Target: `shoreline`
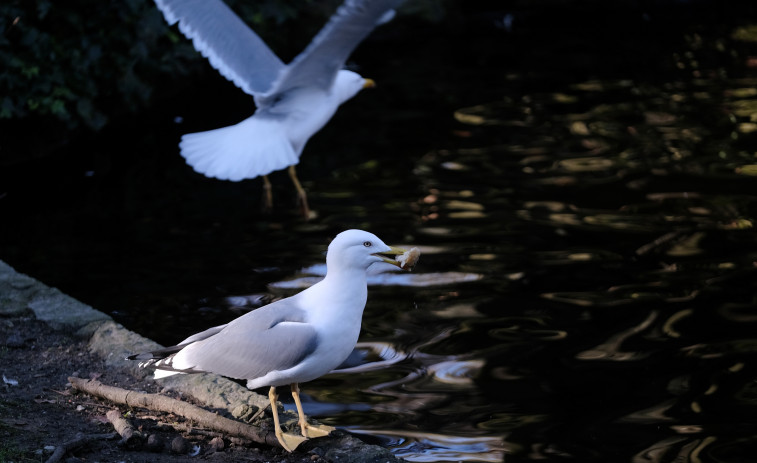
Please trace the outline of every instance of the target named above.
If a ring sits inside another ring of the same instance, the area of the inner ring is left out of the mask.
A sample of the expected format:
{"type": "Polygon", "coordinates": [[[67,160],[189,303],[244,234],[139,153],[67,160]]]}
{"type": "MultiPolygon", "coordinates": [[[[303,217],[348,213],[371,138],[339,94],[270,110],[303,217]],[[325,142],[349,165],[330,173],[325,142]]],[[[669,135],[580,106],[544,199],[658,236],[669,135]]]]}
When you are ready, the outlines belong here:
{"type": "MultiPolygon", "coordinates": [[[[26,394],[40,406],[29,419],[19,416],[14,421],[0,420],[0,435],[5,441],[0,448],[0,461],[4,461],[3,450],[28,455],[39,455],[40,449],[31,449],[23,432],[33,420],[40,427],[59,427],[68,423],[47,423],[38,416],[50,412],[58,421],[82,419],[81,404],[72,409],[58,408],[62,403],[56,399],[34,399],[48,396],[45,386],[35,388],[32,383],[49,375],[38,369],[39,363],[51,366],[50,357],[61,355],[55,360],[56,367],[69,366],[70,373],[98,367],[102,372],[91,374],[106,382],[113,377],[113,382],[128,383],[139,390],[147,388],[196,401],[204,408],[229,416],[238,416],[241,410],[255,410],[268,405],[268,399],[228,379],[212,374],[177,375],[157,381],[147,378],[150,372],[139,368],[137,362],[126,360],[126,355],[162,347],[157,343],[127,329],[105,314],[27,275],[20,273],[0,259],[0,320],[5,323],[0,335],[1,360],[8,357],[10,368],[0,367],[1,373],[20,385],[15,386],[5,382],[5,393],[0,393],[0,411],[24,402],[26,394]],[[43,357],[36,362],[30,360],[38,353],[43,357]],[[49,345],[44,342],[54,338],[58,340],[49,345]],[[28,362],[29,368],[23,368],[22,362],[28,362]],[[46,410],[45,405],[57,409],[46,410]]],[[[271,461],[313,461],[366,462],[403,462],[384,447],[368,444],[341,430],[332,436],[310,440],[291,455],[279,448],[233,445],[225,449],[208,451],[214,461],[223,461],[224,452],[234,462],[248,448],[249,457],[271,461]]],[[[191,458],[195,460],[205,455],[191,456],[168,452],[153,453],[120,447],[115,443],[104,443],[104,450],[123,449],[125,455],[114,457],[126,461],[180,461],[191,458]]],[[[50,375],[49,390],[70,392],[71,385],[50,375]]],[[[283,412],[284,422],[296,421],[296,413],[283,412]]],[[[42,450],[62,444],[51,440],[42,450]]],[[[108,461],[110,457],[95,458],[99,461],[108,461]]],[[[23,407],[19,407],[18,416],[23,414],[23,407]]],[[[85,451],[87,458],[93,458],[92,454],[85,451]]],[[[198,446],[202,453],[202,441],[198,446]]]]}

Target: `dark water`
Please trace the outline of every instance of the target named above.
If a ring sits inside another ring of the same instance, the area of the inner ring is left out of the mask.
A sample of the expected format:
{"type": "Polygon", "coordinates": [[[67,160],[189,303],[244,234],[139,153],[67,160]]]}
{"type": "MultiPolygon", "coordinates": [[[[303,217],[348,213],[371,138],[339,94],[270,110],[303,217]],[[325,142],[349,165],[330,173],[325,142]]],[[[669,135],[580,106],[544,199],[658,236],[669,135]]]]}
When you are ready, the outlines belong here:
{"type": "Polygon", "coordinates": [[[180,132],[208,128],[209,111],[230,124],[250,112],[233,87],[212,79],[202,84],[219,90],[210,97],[188,89],[141,119],[127,121],[52,158],[14,166],[3,172],[7,191],[0,201],[4,219],[0,259],[112,315],[126,326],[168,345],[203,327],[224,322],[270,297],[289,295],[319,275],[326,243],[343,228],[367,228],[391,244],[420,246],[424,254],[415,272],[377,280],[371,287],[360,346],[344,370],[305,385],[306,411],[324,421],[383,443],[412,461],[516,461],[749,462],[757,452],[757,238],[757,45],[743,27],[757,22],[755,7],[748,3],[682,2],[626,2],[607,10],[577,2],[513,3],[489,6],[482,2],[469,10],[454,4],[445,23],[402,21],[364,45],[354,57],[380,85],[376,92],[358,95],[308,147],[299,168],[318,218],[306,223],[299,219],[285,174],[274,177],[277,210],[271,217],[259,214],[260,183],[234,184],[203,179],[182,164],[174,146],[180,132]]]}

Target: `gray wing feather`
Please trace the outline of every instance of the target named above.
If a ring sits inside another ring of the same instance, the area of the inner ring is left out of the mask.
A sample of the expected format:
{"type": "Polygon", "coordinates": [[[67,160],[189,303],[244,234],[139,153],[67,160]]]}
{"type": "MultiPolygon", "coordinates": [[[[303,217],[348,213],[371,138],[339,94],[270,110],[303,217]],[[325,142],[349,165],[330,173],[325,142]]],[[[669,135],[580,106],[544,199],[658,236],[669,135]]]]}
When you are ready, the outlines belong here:
{"type": "Polygon", "coordinates": [[[313,39],[306,49],[293,60],[269,93],[279,93],[299,86],[315,86],[325,89],[330,88],[337,73],[344,65],[349,56],[362,40],[379,24],[391,18],[389,11],[400,4],[403,0],[346,0],[328,22],[313,39]]]}
{"type": "Polygon", "coordinates": [[[271,371],[288,369],[296,365],[313,352],[317,345],[317,334],[314,328],[306,323],[304,311],[295,307],[287,300],[282,300],[253,311],[233,321],[217,334],[189,345],[182,350],[181,354],[185,362],[190,363],[193,370],[207,371],[238,379],[253,379],[263,376],[271,371]]]}
{"type": "Polygon", "coordinates": [[[224,329],[228,324],[210,328],[204,331],[195,334],[187,338],[177,345],[180,346],[203,340],[212,336],[218,333],[224,329]]]}
{"type": "Polygon", "coordinates": [[[277,80],[285,65],[270,49],[257,34],[253,31],[221,0],[155,0],[156,5],[162,11],[167,22],[172,25],[178,22],[180,31],[192,41],[195,49],[208,59],[212,66],[246,93],[254,95],[268,92],[273,82],[277,80]]]}
{"type": "MultiPolygon", "coordinates": [[[[152,361],[147,363],[143,366],[153,365],[159,362],[156,361],[170,358],[176,353],[182,350],[187,345],[197,341],[205,339],[216,334],[228,325],[221,325],[206,330],[191,336],[180,343],[176,345],[128,356],[127,360],[137,360],[152,361]]],[[[170,360],[164,364],[170,369],[170,360]]]]}

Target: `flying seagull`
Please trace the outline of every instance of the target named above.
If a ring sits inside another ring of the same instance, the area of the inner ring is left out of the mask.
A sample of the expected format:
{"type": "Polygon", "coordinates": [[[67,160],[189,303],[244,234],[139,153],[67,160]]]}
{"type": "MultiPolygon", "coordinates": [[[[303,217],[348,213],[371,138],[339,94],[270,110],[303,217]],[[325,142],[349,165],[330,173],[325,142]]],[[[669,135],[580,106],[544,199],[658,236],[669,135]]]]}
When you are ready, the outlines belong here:
{"type": "Polygon", "coordinates": [[[181,154],[196,171],[210,177],[233,181],[264,176],[264,208],[272,208],[271,185],[267,177],[271,172],[287,168],[298,194],[298,200],[307,219],[309,212],[306,194],[297,177],[295,169],[302,151],[309,138],[322,128],[335,113],[339,105],[356,95],[361,89],[374,86],[374,82],[343,68],[348,57],[361,41],[378,25],[391,19],[395,7],[403,0],[346,0],[306,48],[288,64],[284,64],[257,35],[222,0],[154,0],[170,25],[178,23],[179,30],[192,41],[195,49],[208,59],[212,66],[246,93],[252,95],[257,109],[252,116],[235,125],[203,132],[184,134],[179,145],[181,154]]]}
{"type": "Polygon", "coordinates": [[[359,336],[363,311],[367,300],[367,270],[373,265],[384,262],[406,269],[412,268],[418,259],[417,247],[409,251],[387,245],[373,234],[360,230],[347,230],[336,236],[327,248],[327,273],[323,280],[295,295],[252,311],[224,325],[215,327],[191,336],[176,346],[127,357],[133,360],[142,360],[140,366],[158,369],[156,378],[181,373],[211,372],[232,378],[247,380],[247,387],[251,389],[270,386],[269,394],[276,435],[283,448],[291,451],[308,438],[328,435],[333,428],[308,424],[300,402],[298,384],[318,378],[339,366],[353,351],[359,336]],[[276,386],[291,385],[292,395],[297,408],[302,437],[281,432],[276,404],[276,386]]]}

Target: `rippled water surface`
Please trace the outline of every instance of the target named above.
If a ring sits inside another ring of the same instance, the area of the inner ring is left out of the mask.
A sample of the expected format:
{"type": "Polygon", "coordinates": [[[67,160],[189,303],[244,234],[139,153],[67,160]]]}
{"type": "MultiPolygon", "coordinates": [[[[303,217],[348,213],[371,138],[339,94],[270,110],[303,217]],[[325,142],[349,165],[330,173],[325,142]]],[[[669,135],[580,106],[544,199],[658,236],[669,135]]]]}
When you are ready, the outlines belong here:
{"type": "MultiPolygon", "coordinates": [[[[167,345],[207,325],[221,323],[275,297],[290,295],[322,277],[325,246],[343,228],[365,228],[395,245],[418,246],[424,255],[413,273],[372,276],[360,345],[341,370],[303,386],[306,411],[324,421],[384,444],[410,461],[752,461],[757,451],[757,238],[757,15],[749,3],[730,9],[714,2],[660,2],[671,9],[634,7],[591,15],[574,8],[548,10],[515,4],[514,8],[457,9],[462,18],[439,24],[403,22],[364,46],[355,57],[380,84],[375,93],[358,95],[307,148],[300,169],[317,216],[307,223],[298,218],[285,174],[274,178],[277,210],[271,217],[259,213],[259,182],[234,184],[203,179],[182,164],[174,146],[180,132],[207,127],[207,111],[192,110],[179,95],[145,122],[132,122],[76,147],[88,152],[15,168],[13,186],[0,201],[14,225],[5,230],[0,259],[111,314],[127,326],[167,345]],[[61,194],[39,195],[45,181],[61,194]]],[[[215,81],[237,120],[250,108],[233,108],[237,90],[215,81]]]]}

